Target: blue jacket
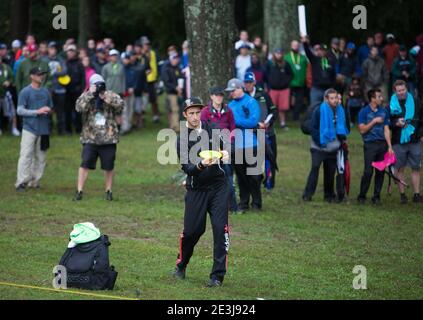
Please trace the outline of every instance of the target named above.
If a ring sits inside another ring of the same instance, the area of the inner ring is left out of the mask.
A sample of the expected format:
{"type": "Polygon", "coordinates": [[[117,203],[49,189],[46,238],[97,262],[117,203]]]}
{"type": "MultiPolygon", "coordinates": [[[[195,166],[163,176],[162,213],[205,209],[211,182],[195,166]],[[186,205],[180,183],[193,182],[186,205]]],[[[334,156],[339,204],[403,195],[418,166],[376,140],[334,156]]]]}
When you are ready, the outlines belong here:
{"type": "Polygon", "coordinates": [[[261,114],[260,107],[258,103],[254,98],[247,94],[244,94],[242,98],[233,100],[229,103],[229,107],[232,111],[234,115],[235,123],[236,127],[242,130],[241,134],[237,131],[235,138],[235,149],[245,148],[249,148],[257,146],[258,144],[256,133],[254,130],[257,129],[261,114]]]}

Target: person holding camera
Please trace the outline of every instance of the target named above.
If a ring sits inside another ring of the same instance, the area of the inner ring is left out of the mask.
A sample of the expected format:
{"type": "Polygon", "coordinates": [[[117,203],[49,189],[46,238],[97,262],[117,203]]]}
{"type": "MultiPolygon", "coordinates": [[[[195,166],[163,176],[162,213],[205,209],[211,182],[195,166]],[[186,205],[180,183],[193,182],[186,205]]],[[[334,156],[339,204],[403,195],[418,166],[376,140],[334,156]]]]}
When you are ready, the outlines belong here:
{"type": "Polygon", "coordinates": [[[124,102],[118,94],[106,89],[106,85],[103,77],[98,74],[95,74],[90,77],[90,88],[77,99],[76,106],[76,111],[82,114],[83,126],[80,140],[83,145],[82,156],[81,154],[82,162],[79,170],[77,190],[74,199],[76,201],[82,200],[83,190],[85,182],[88,176],[88,170],[95,170],[97,160],[100,156],[101,163],[101,167],[105,172],[105,180],[106,200],[112,201],[112,187],[114,171],[114,164],[116,153],[116,146],[119,140],[119,136],[118,125],[115,118],[121,114],[124,106],[124,102]]]}

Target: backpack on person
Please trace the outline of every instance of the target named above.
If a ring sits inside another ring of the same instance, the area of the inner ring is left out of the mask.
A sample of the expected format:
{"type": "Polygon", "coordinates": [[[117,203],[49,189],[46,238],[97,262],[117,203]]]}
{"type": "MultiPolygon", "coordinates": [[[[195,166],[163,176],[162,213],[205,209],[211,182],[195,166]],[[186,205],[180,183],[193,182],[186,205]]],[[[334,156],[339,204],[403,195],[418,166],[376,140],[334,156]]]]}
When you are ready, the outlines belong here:
{"type": "Polygon", "coordinates": [[[118,274],[114,269],[114,266],[110,266],[109,261],[109,253],[108,249],[111,244],[107,235],[102,235],[97,239],[89,242],[77,244],[76,246],[67,249],[60,260],[59,265],[66,267],[66,283],[68,288],[69,287],[92,290],[113,290],[118,274]]]}
{"type": "Polygon", "coordinates": [[[314,111],[321,105],[320,101],[319,103],[315,103],[314,105],[310,105],[307,109],[304,118],[301,123],[301,129],[304,135],[311,135],[311,133],[312,127],[311,129],[312,118],[314,111]]]}

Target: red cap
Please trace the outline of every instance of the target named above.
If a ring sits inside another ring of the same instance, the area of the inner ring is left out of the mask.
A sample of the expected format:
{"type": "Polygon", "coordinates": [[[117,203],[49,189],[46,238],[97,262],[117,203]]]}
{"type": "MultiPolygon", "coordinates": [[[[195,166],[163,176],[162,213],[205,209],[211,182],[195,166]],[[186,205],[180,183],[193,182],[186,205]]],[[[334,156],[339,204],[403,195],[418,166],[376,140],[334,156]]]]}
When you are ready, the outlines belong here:
{"type": "Polygon", "coordinates": [[[37,50],[37,46],[34,44],[32,44],[28,46],[29,53],[30,52],[36,52],[37,50]]]}

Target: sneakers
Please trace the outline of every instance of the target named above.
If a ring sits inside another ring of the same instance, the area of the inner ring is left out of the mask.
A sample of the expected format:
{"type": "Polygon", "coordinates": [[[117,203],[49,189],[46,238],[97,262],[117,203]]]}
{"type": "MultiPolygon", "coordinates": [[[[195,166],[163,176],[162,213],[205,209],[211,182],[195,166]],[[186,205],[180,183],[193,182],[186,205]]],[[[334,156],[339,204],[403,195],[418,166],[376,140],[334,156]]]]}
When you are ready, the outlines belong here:
{"type": "Polygon", "coordinates": [[[18,129],[14,127],[12,130],[12,135],[16,137],[19,137],[21,135],[19,130],[18,129]]]}
{"type": "Polygon", "coordinates": [[[357,200],[358,204],[363,205],[366,203],[366,198],[362,196],[358,196],[357,200]]]}
{"type": "Polygon", "coordinates": [[[406,195],[405,194],[401,194],[400,197],[400,203],[402,204],[406,204],[408,203],[408,199],[406,195]]]}
{"type": "Polygon", "coordinates": [[[417,194],[414,194],[413,198],[413,202],[416,203],[420,203],[422,202],[422,198],[420,194],[419,193],[415,193],[417,194]]]}
{"type": "Polygon", "coordinates": [[[216,279],[210,279],[207,284],[206,286],[210,288],[213,287],[220,287],[222,286],[222,282],[220,280],[216,279]]]}
{"type": "Polygon", "coordinates": [[[181,280],[185,279],[186,274],[185,273],[185,269],[180,269],[179,267],[175,267],[175,269],[172,273],[172,275],[174,278],[181,279],[181,280]]]}
{"type": "Polygon", "coordinates": [[[76,191],[74,198],[74,201],[81,201],[83,197],[83,192],[81,191],[76,191]]]}
{"type": "Polygon", "coordinates": [[[302,198],[303,201],[306,202],[311,202],[312,201],[312,197],[310,196],[303,195],[302,198]]]}
{"type": "Polygon", "coordinates": [[[379,196],[373,196],[371,200],[373,205],[379,205],[381,204],[381,200],[379,196]]]}
{"type": "Polygon", "coordinates": [[[20,184],[20,185],[16,187],[16,191],[19,192],[25,192],[26,190],[26,185],[24,184],[20,184]]]}
{"type": "Polygon", "coordinates": [[[113,201],[112,193],[109,189],[106,193],[105,197],[107,201],[113,201]]]}

